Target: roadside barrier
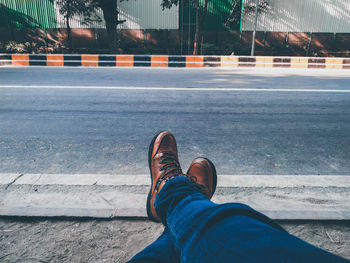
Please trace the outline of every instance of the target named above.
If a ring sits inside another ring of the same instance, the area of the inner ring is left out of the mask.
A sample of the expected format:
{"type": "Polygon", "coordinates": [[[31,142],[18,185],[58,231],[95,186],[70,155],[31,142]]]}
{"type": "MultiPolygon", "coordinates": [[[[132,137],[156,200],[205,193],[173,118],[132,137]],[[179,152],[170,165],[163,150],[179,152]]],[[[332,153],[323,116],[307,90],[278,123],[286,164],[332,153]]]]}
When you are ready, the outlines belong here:
{"type": "Polygon", "coordinates": [[[225,67],[229,68],[244,67],[273,67],[296,68],[317,68],[350,69],[350,58],[330,58],[308,57],[270,57],[230,56],[193,56],[171,55],[114,55],[102,54],[98,55],[82,54],[0,54],[0,65],[25,66],[87,66],[128,67],[225,67]]]}

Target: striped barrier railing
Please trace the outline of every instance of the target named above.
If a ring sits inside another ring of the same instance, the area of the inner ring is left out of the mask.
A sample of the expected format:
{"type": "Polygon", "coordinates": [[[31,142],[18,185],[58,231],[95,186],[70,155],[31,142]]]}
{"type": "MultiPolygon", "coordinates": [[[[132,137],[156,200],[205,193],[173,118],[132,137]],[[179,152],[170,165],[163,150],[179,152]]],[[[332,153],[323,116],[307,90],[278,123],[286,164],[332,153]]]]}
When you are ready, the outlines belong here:
{"type": "Polygon", "coordinates": [[[350,58],[327,58],[305,57],[261,57],[239,56],[195,56],[167,55],[115,55],[65,54],[0,54],[0,65],[27,66],[90,66],[129,67],[134,67],[138,66],[147,67],[275,67],[298,68],[322,68],[345,69],[350,69],[350,58]]]}

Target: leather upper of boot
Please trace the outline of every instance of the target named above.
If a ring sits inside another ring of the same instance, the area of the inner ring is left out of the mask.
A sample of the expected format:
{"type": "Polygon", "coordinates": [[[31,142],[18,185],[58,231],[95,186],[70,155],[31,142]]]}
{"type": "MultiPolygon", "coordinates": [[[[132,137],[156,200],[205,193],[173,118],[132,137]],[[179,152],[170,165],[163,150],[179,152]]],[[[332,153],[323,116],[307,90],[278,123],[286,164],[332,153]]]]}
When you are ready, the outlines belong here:
{"type": "Polygon", "coordinates": [[[151,167],[150,165],[152,176],[152,191],[150,203],[152,214],[155,220],[160,221],[156,213],[154,205],[154,201],[156,196],[167,181],[177,176],[183,176],[181,168],[178,159],[178,155],[176,141],[174,136],[170,132],[166,131],[159,134],[156,139],[154,143],[151,159],[151,167]]]}
{"type": "Polygon", "coordinates": [[[187,177],[193,182],[198,185],[201,192],[209,199],[211,199],[215,191],[216,183],[216,177],[214,180],[214,176],[216,176],[216,171],[212,170],[214,169],[208,160],[200,157],[193,160],[187,172],[187,177]]]}

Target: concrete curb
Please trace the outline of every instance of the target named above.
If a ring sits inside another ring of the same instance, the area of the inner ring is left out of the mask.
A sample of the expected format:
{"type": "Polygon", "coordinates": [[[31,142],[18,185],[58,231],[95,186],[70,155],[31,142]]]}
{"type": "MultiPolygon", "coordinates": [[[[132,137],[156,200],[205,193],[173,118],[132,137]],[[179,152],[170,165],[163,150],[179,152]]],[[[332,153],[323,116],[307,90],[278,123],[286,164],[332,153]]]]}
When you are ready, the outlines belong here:
{"type": "MultiPolygon", "coordinates": [[[[145,204],[149,188],[149,175],[123,175],[101,174],[0,174],[0,216],[40,216],[49,217],[56,216],[105,218],[120,217],[147,217],[145,204]]],[[[217,203],[238,202],[245,203],[275,219],[292,220],[350,220],[350,186],[349,175],[223,175],[218,178],[218,188],[212,200],[217,203]]]]}
{"type": "Polygon", "coordinates": [[[92,66],[96,67],[100,66],[115,67],[223,67],[227,68],[248,67],[261,67],[306,68],[348,69],[350,69],[350,58],[330,58],[308,57],[261,57],[239,56],[193,56],[171,55],[134,55],[82,54],[0,54],[0,66],[12,65],[13,66],[80,66],[87,67],[92,66]]]}

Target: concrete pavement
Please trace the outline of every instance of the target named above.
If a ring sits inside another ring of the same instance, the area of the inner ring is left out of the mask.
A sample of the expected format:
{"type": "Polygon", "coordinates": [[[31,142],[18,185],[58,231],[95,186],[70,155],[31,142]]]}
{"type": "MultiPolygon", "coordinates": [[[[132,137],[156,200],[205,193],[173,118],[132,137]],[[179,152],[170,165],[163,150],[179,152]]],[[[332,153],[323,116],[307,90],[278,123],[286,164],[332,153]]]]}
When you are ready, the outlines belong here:
{"type": "MultiPolygon", "coordinates": [[[[99,174],[0,174],[0,215],[15,216],[62,216],[103,218],[126,217],[146,217],[146,201],[150,185],[149,175],[121,175],[99,174]]],[[[349,176],[325,175],[310,175],[306,176],[298,175],[218,175],[218,186],[212,201],[217,203],[240,202],[251,206],[270,217],[274,219],[325,220],[350,220],[350,183],[349,176]]]]}

